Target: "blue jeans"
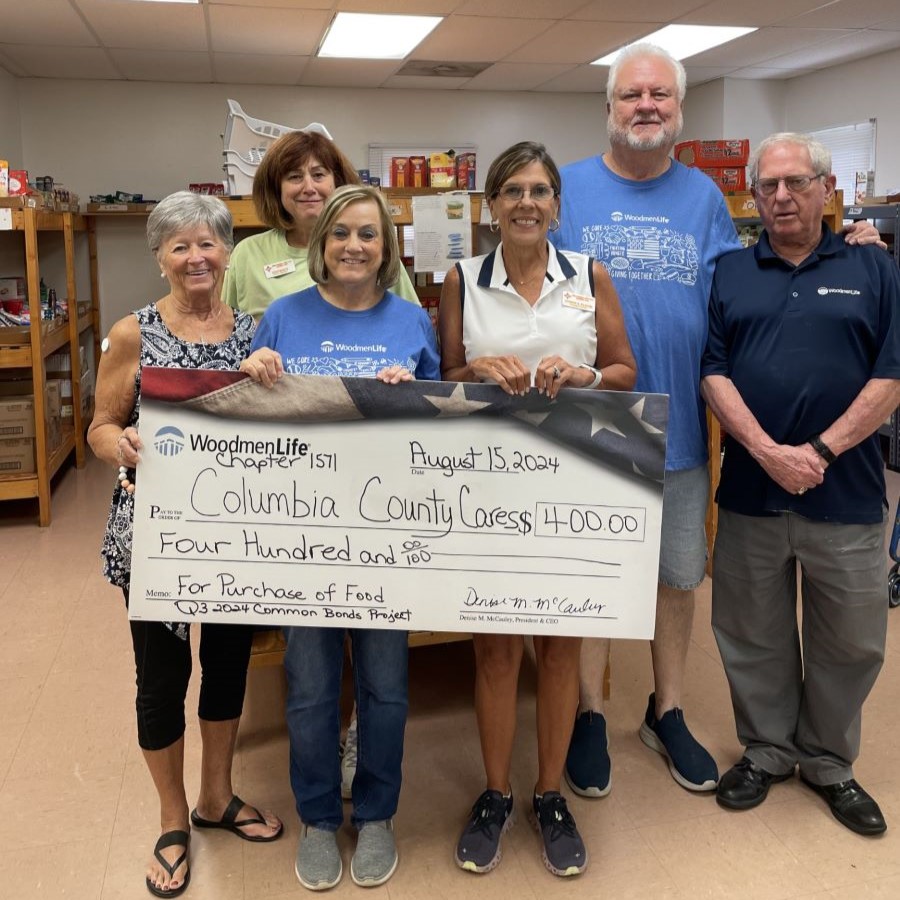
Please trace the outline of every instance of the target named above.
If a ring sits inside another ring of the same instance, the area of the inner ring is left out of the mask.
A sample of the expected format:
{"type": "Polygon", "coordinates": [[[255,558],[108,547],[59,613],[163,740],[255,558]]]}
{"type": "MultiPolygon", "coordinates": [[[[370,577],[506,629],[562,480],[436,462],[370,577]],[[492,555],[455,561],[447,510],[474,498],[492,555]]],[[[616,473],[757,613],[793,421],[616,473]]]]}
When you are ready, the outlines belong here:
{"type": "Polygon", "coordinates": [[[286,716],[290,742],[290,777],[299,817],[304,824],[335,832],[343,823],[339,751],[340,735],[340,697],[345,634],[350,631],[354,687],[358,726],[358,763],[352,790],[353,812],[351,822],[358,827],[365,822],[389,819],[396,813],[400,789],[404,736],[408,707],[408,637],[406,631],[330,628],[289,627],[284,629],[287,645],[284,660],[288,686],[286,716]]]}

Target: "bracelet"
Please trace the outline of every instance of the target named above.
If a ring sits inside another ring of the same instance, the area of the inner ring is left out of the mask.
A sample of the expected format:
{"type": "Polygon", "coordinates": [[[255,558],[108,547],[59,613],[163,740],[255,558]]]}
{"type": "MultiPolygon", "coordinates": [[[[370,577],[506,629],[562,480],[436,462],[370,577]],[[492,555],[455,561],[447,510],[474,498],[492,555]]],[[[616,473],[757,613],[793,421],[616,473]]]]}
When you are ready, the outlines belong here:
{"type": "Polygon", "coordinates": [[[587,369],[593,373],[593,381],[588,385],[584,387],[587,389],[595,388],[602,382],[602,371],[588,364],[580,364],[579,367],[587,369]]]}
{"type": "Polygon", "coordinates": [[[809,442],[812,447],[823,460],[830,465],[836,461],[837,457],[829,447],[822,441],[821,436],[818,434],[810,438],[809,442]]]}

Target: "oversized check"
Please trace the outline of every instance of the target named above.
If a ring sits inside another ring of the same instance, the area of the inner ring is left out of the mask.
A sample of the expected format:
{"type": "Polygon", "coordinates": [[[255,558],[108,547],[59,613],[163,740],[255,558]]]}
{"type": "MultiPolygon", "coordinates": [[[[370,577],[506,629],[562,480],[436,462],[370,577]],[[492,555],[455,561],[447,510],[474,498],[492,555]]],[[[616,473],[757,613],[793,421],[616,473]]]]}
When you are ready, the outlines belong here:
{"type": "Polygon", "coordinates": [[[367,379],[287,375],[270,391],[237,374],[148,368],[143,370],[140,421],[144,448],[136,477],[130,616],[137,619],[527,633],[650,638],[654,623],[666,438],[667,396],[568,389],[552,402],[532,389],[526,397],[510,397],[494,385],[416,382],[391,386],[367,379]]]}

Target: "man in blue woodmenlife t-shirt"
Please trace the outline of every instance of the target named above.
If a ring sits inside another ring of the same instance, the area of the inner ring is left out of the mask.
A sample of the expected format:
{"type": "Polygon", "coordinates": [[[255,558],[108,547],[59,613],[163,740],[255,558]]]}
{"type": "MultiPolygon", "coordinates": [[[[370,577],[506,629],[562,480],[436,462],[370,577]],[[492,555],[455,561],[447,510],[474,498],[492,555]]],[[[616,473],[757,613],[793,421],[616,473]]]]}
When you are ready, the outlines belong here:
{"type": "MultiPolygon", "coordinates": [[[[670,154],[681,131],[686,78],[683,66],[660,48],[645,42],[623,49],[610,68],[607,86],[609,151],[562,168],[561,228],[549,237],[557,246],[595,256],[606,266],[618,292],[638,370],[635,391],[669,393],[669,421],[655,633],[651,646],[654,686],[639,734],[643,742],[666,757],[673,779],[691,791],[714,791],[718,778],[716,762],[688,730],[681,707],[684,674],[694,609],[694,590],[703,580],[706,556],[705,516],[708,488],[705,411],[699,393],[699,367],[706,340],[708,299],[716,259],[741,246],[722,194],[707,176],[674,160],[670,154]]],[[[609,654],[609,640],[585,640],[582,648],[580,704],[567,760],[566,777],[571,788],[583,797],[605,797],[612,781],[601,685],[609,654]]],[[[866,223],[864,242],[878,240],[877,232],[866,223]]]]}

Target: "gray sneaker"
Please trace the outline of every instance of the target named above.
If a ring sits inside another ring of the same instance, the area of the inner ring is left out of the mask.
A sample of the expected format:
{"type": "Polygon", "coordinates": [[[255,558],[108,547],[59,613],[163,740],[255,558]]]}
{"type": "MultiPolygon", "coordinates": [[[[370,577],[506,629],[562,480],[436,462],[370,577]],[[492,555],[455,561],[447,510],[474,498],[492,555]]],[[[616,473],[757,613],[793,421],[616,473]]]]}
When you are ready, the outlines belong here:
{"type": "Polygon", "coordinates": [[[341,760],[341,791],[343,799],[348,800],[352,798],[352,785],[356,773],[358,749],[358,739],[357,720],[354,715],[348,727],[341,760]]]}
{"type": "Polygon", "coordinates": [[[306,888],[314,891],[327,890],[337,885],[342,876],[342,861],[334,832],[303,825],[295,865],[295,872],[300,883],[306,888]]]}
{"type": "Polygon", "coordinates": [[[374,887],[385,883],[394,873],[398,864],[398,854],[393,833],[392,819],[364,823],[359,831],[357,847],[351,861],[351,876],[354,883],[362,887],[374,887]]]}
{"type": "Polygon", "coordinates": [[[581,874],[586,869],[588,861],[587,852],[572,815],[568,810],[565,798],[555,791],[549,791],[541,795],[535,794],[533,800],[534,823],[542,838],[542,858],[547,869],[553,874],[563,877],[581,874]]]}

